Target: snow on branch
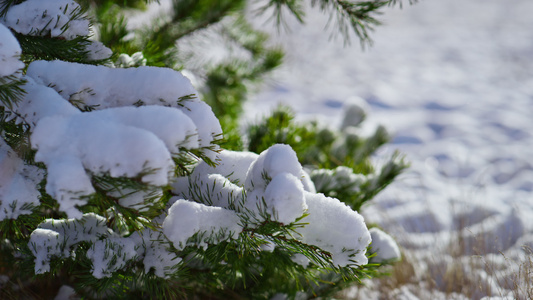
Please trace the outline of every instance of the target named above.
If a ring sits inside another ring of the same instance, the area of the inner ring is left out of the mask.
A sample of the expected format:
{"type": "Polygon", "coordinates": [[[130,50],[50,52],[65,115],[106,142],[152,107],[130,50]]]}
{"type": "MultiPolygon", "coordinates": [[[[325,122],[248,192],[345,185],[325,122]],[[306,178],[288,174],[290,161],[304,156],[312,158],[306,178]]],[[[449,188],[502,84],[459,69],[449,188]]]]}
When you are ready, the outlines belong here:
{"type": "Polygon", "coordinates": [[[18,102],[24,93],[20,86],[24,83],[20,78],[24,64],[20,60],[20,56],[22,52],[20,45],[9,29],[0,23],[0,99],[0,103],[10,108],[14,103],[18,102]]]}
{"type": "Polygon", "coordinates": [[[307,175],[298,161],[296,154],[290,146],[279,144],[271,147],[261,153],[257,159],[253,162],[248,170],[244,186],[247,192],[247,199],[245,205],[246,209],[258,212],[264,209],[278,221],[285,224],[293,222],[304,213],[307,208],[303,194],[304,190],[310,190],[311,184],[307,175]],[[263,201],[267,205],[264,208],[263,201]]]}
{"type": "Polygon", "coordinates": [[[171,69],[146,66],[126,69],[87,65],[57,61],[34,61],[28,68],[27,75],[44,85],[52,87],[64,98],[83,110],[103,109],[112,107],[129,106],[156,105],[174,107],[179,109],[193,121],[198,129],[197,138],[201,147],[209,146],[212,141],[222,134],[220,124],[209,106],[202,101],[198,99],[196,91],[191,84],[189,80],[180,73],[171,69]]]}
{"type": "Polygon", "coordinates": [[[108,174],[112,177],[139,177],[145,183],[158,186],[166,185],[175,166],[169,150],[177,150],[177,145],[186,140],[185,132],[194,130],[190,120],[177,110],[169,110],[162,107],[144,107],[140,108],[124,107],[78,114],[68,117],[49,117],[40,121],[32,135],[32,147],[38,150],[34,159],[46,163],[48,169],[47,190],[61,205],[61,209],[74,218],[78,214],[72,204],[83,205],[87,201],[80,198],[94,193],[90,176],[108,174]],[[153,118],[157,115],[168,126],[173,126],[177,133],[173,136],[165,135],[165,128],[157,133],[141,127],[144,118],[153,118]],[[126,114],[130,115],[131,124],[120,119],[126,114]],[[169,149],[158,135],[169,143],[169,149]]]}
{"type": "Polygon", "coordinates": [[[39,205],[39,192],[36,187],[43,177],[43,173],[36,166],[25,165],[23,161],[12,150],[1,138],[0,141],[0,221],[7,219],[14,219],[23,214],[30,214],[32,208],[39,205]]]}
{"type": "MultiPolygon", "coordinates": [[[[174,186],[174,193],[188,200],[180,200],[172,209],[172,219],[176,219],[179,211],[180,221],[179,227],[176,221],[165,221],[164,230],[166,236],[175,241],[175,245],[186,245],[185,241],[199,231],[206,231],[216,225],[208,225],[202,229],[191,219],[198,220],[208,218],[211,213],[202,213],[211,209],[223,210],[225,214],[234,211],[239,218],[233,226],[243,226],[253,228],[270,221],[277,222],[283,225],[289,225],[298,222],[305,224],[295,229],[294,237],[306,244],[316,246],[330,253],[334,264],[341,267],[352,265],[363,265],[367,263],[366,250],[371,241],[370,234],[362,216],[340,201],[314,192],[314,186],[298,161],[294,152],[289,146],[277,144],[259,154],[228,151],[221,151],[218,166],[211,167],[204,163],[200,163],[189,178],[178,179],[174,186]],[[232,168],[238,171],[240,175],[230,172],[232,168]]],[[[234,232],[239,228],[217,221],[221,228],[231,228],[234,232]]]]}
{"type": "Polygon", "coordinates": [[[106,219],[93,213],[84,214],[80,219],[48,219],[41,223],[37,229],[33,231],[30,237],[29,246],[32,253],[35,257],[35,273],[40,274],[45,273],[50,271],[50,262],[53,257],[64,258],[75,257],[75,249],[78,244],[82,242],[89,242],[92,243],[86,253],[87,258],[91,260],[92,264],[92,275],[97,278],[109,277],[114,272],[120,269],[128,262],[137,258],[139,254],[142,254],[142,250],[138,243],[138,236],[128,238],[119,236],[106,226],[106,219]]]}
{"type": "Polygon", "coordinates": [[[209,205],[233,209],[241,213],[247,213],[259,222],[263,221],[261,215],[265,213],[271,216],[274,220],[286,224],[294,222],[298,217],[302,216],[306,208],[303,194],[304,190],[314,191],[314,187],[298,161],[296,155],[289,145],[275,145],[258,155],[250,153],[227,151],[221,151],[218,160],[218,166],[212,168],[205,163],[200,163],[188,179],[178,179],[174,185],[175,193],[189,199],[209,205]],[[243,193],[247,194],[245,200],[243,193]]]}
{"type": "Polygon", "coordinates": [[[144,256],[142,258],[146,274],[152,269],[153,269],[156,276],[163,278],[168,278],[172,272],[175,266],[179,264],[183,259],[177,256],[177,254],[168,250],[168,241],[164,236],[162,232],[146,229],[140,233],[138,232],[135,233],[130,237],[136,240],[137,236],[142,243],[144,252],[144,256]]]}
{"type": "Polygon", "coordinates": [[[92,213],[84,214],[80,219],[47,219],[41,223],[37,229],[32,232],[29,243],[29,247],[35,257],[35,274],[41,274],[50,271],[50,261],[53,256],[66,258],[72,255],[72,247],[82,241],[95,242],[100,238],[112,233],[107,227],[105,218],[92,213]]]}
{"type": "Polygon", "coordinates": [[[1,23],[19,33],[26,35],[60,37],[66,39],[73,39],[78,36],[85,36],[89,35],[89,20],[83,17],[81,8],[75,1],[69,0],[26,0],[26,1],[9,7],[4,18],[0,18],[1,23]]]}
{"type": "Polygon", "coordinates": [[[108,175],[115,177],[138,178],[146,184],[157,186],[167,185],[175,167],[173,157],[178,155],[182,149],[194,149],[211,146],[211,142],[221,133],[220,125],[208,106],[199,100],[188,96],[196,94],[189,81],[178,72],[163,68],[116,69],[71,63],[38,61],[31,64],[28,70],[27,84],[23,87],[27,93],[24,98],[11,112],[21,121],[30,125],[32,147],[37,150],[35,160],[46,164],[48,173],[46,191],[60,203],[60,209],[72,217],[80,217],[81,213],[76,207],[87,203],[86,196],[95,192],[91,182],[91,176],[108,175]],[[82,112],[74,106],[80,101],[99,110],[82,112]],[[141,100],[146,104],[139,107],[133,105],[141,100]],[[60,94],[45,84],[54,87],[60,94]]]}
{"type": "Polygon", "coordinates": [[[176,249],[181,250],[188,245],[187,241],[196,234],[199,234],[198,241],[193,245],[196,247],[207,247],[208,244],[216,244],[221,241],[234,237],[242,231],[238,215],[233,211],[218,207],[212,207],[190,201],[179,199],[170,207],[169,212],[163,223],[163,232],[167,238],[171,241],[176,249]]]}
{"type": "Polygon", "coordinates": [[[380,263],[386,261],[393,261],[401,259],[401,253],[397,244],[391,236],[379,229],[374,227],[369,230],[372,240],[371,251],[377,254],[372,258],[372,262],[380,263]]]}
{"type": "Polygon", "coordinates": [[[0,62],[1,66],[0,71],[0,77],[8,76],[13,74],[22,69],[24,65],[19,59],[21,54],[21,50],[20,46],[18,42],[9,29],[4,26],[5,25],[0,24],[0,62]]]}
{"type": "Polygon", "coordinates": [[[305,226],[297,229],[297,232],[302,235],[302,241],[307,244],[314,245],[332,254],[333,263],[340,266],[355,265],[364,265],[368,263],[368,259],[366,256],[366,249],[371,241],[371,237],[362,216],[337,199],[327,197],[322,194],[316,194],[305,192],[305,198],[308,208],[307,213],[309,214],[303,221],[309,223],[305,226]]]}

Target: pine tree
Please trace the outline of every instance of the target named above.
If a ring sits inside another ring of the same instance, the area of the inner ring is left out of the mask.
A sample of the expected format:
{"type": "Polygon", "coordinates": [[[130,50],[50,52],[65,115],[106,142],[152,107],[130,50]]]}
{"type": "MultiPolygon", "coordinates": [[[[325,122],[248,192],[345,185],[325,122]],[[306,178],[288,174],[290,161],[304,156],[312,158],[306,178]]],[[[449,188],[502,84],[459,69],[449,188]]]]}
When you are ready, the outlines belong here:
{"type": "MultiPolygon", "coordinates": [[[[262,123],[250,128],[247,146],[240,139],[237,123],[249,86],[280,64],[283,57],[281,49],[266,47],[266,36],[253,28],[242,16],[246,1],[173,1],[174,15],[130,39],[123,8],[144,8],[148,1],[70,0],[0,0],[0,285],[0,299],[50,299],[61,291],[87,298],[221,298],[307,297],[328,295],[349,284],[381,274],[381,267],[398,257],[394,242],[369,243],[387,235],[366,225],[357,210],[394,179],[406,165],[397,155],[378,169],[369,162],[369,156],[388,139],[382,127],[368,139],[352,134],[349,128],[359,125],[364,116],[354,121],[352,110],[339,133],[310,124],[295,124],[289,111],[280,109],[262,123]],[[202,80],[199,93],[179,70],[190,69],[196,57],[182,56],[174,43],[209,29],[214,31],[250,55],[195,67],[202,80]],[[98,27],[99,42],[91,39],[91,21],[98,27]]],[[[368,41],[368,27],[378,23],[373,15],[383,6],[397,1],[347,2],[349,1],[312,1],[324,11],[335,10],[343,33],[350,26],[363,41],[368,41]]],[[[269,1],[278,19],[286,8],[301,21],[305,20],[300,1],[269,1]]]]}

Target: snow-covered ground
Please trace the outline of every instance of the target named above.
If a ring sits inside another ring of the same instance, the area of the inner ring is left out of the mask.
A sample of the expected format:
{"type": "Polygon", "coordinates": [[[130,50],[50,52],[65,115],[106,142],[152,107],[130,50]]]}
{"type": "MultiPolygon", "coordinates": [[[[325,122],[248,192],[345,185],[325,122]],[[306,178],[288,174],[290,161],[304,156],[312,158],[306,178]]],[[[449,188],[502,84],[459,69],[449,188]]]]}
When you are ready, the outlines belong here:
{"type": "MultiPolygon", "coordinates": [[[[387,8],[382,18],[385,24],[373,32],[374,46],[362,51],[356,38],[352,38],[352,47],[343,47],[342,38],[332,42],[323,30],[327,19],[315,10],[308,10],[305,27],[288,19],[292,32],[279,34],[272,28],[273,35],[287,50],[286,62],[267,87],[247,104],[250,120],[262,115],[278,103],[284,103],[294,108],[301,119],[316,119],[334,126],[340,122],[343,104],[362,97],[371,107],[366,126],[370,128],[383,123],[396,138],[379,154],[384,155],[398,148],[412,164],[409,171],[363,211],[368,221],[379,224],[396,238],[410,256],[417,257],[418,270],[428,270],[434,290],[449,291],[443,276],[459,263],[479,290],[464,296],[475,299],[485,296],[506,296],[517,280],[519,263],[513,263],[513,259],[524,260],[533,246],[533,34],[533,0],[423,0],[412,6],[387,8]]],[[[417,287],[405,286],[399,294],[406,299],[424,298],[417,287]]]]}

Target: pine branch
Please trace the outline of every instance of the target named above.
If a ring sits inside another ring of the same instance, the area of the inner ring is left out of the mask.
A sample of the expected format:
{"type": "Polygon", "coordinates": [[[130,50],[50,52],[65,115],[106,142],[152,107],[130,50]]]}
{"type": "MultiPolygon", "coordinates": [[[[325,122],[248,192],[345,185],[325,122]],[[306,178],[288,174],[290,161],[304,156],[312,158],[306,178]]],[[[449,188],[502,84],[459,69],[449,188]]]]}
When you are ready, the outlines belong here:
{"type": "Polygon", "coordinates": [[[25,35],[18,33],[13,33],[19,42],[22,49],[22,53],[21,60],[26,63],[26,64],[35,60],[59,60],[90,64],[100,64],[104,61],[95,61],[89,60],[87,46],[91,43],[87,37],[79,36],[71,40],[68,40],[60,38],[52,38],[48,36],[37,36],[25,35]]]}
{"type": "Polygon", "coordinates": [[[77,0],[78,3],[86,8],[93,7],[99,7],[111,5],[116,5],[122,8],[131,8],[143,10],[146,9],[146,5],[153,2],[160,1],[158,0],[77,0]]]}
{"type": "Polygon", "coordinates": [[[352,29],[359,39],[362,46],[372,43],[368,32],[373,31],[374,26],[382,24],[374,16],[382,13],[378,10],[395,0],[380,0],[357,2],[342,0],[312,0],[312,6],[319,6],[320,10],[326,12],[330,12],[330,23],[334,18],[336,23],[335,24],[341,35],[343,36],[345,44],[349,44],[350,42],[349,34],[352,29]]]}
{"type": "Polygon", "coordinates": [[[0,3],[0,18],[6,17],[5,16],[10,7],[14,5],[19,4],[25,1],[26,0],[5,0],[1,2],[0,3]]]}
{"type": "Polygon", "coordinates": [[[0,100],[3,106],[9,109],[12,109],[14,104],[21,100],[25,93],[22,87],[26,82],[25,80],[19,78],[15,75],[12,75],[4,77],[0,77],[0,100]]]}
{"type": "Polygon", "coordinates": [[[114,178],[109,176],[92,176],[92,182],[97,192],[90,196],[87,205],[83,207],[84,212],[94,212],[107,218],[109,227],[123,229],[128,232],[142,231],[146,228],[156,230],[155,225],[150,221],[159,215],[164,208],[170,197],[168,193],[163,192],[159,193],[162,189],[148,186],[136,179],[122,177],[118,178],[114,178]],[[143,202],[136,208],[125,207],[119,204],[120,199],[130,196],[134,193],[143,192],[143,202]]]}
{"type": "Polygon", "coordinates": [[[273,9],[274,11],[273,15],[268,19],[270,20],[275,19],[275,23],[278,27],[282,26],[288,28],[283,15],[284,9],[287,9],[300,23],[304,23],[305,12],[303,8],[303,1],[299,0],[270,0],[268,3],[257,9],[256,14],[264,14],[268,9],[273,9]]]}
{"type": "MultiPolygon", "coordinates": [[[[360,43],[363,48],[368,45],[372,45],[372,40],[369,33],[374,30],[376,26],[381,25],[381,21],[375,18],[383,13],[379,10],[386,6],[390,6],[399,3],[401,8],[402,0],[376,0],[364,1],[342,0],[312,0],[312,6],[318,6],[322,11],[331,13],[329,21],[332,22],[335,18],[336,27],[341,35],[343,36],[345,45],[350,44],[350,30],[354,32],[359,39],[360,43]]],[[[418,0],[409,0],[409,3],[413,3],[418,0]]],[[[334,32],[331,36],[335,36],[334,32]]]]}
{"type": "Polygon", "coordinates": [[[172,20],[166,23],[150,33],[146,42],[155,42],[158,44],[160,51],[164,51],[174,45],[175,41],[194,32],[207,27],[218,22],[223,18],[232,12],[239,11],[246,1],[241,0],[227,0],[221,1],[203,0],[199,1],[195,0],[174,0],[174,14],[172,20]]]}
{"type": "MultiPolygon", "coordinates": [[[[402,8],[402,0],[371,0],[367,1],[345,0],[313,0],[311,3],[313,7],[318,6],[321,11],[330,14],[329,19],[330,22],[335,21],[336,28],[343,37],[345,44],[350,44],[350,31],[353,31],[359,39],[362,46],[371,45],[372,41],[370,37],[370,32],[374,30],[375,26],[382,24],[376,17],[381,14],[380,9],[386,6],[392,6],[398,4],[402,8]]],[[[284,19],[283,12],[286,10],[301,23],[305,23],[305,12],[303,8],[303,1],[299,0],[271,0],[257,10],[257,14],[264,14],[268,9],[273,9],[273,15],[269,18],[275,20],[276,25],[286,27],[286,23],[284,19]]],[[[409,0],[410,5],[418,1],[416,0],[409,0]]],[[[331,32],[334,38],[337,32],[331,32]]]]}

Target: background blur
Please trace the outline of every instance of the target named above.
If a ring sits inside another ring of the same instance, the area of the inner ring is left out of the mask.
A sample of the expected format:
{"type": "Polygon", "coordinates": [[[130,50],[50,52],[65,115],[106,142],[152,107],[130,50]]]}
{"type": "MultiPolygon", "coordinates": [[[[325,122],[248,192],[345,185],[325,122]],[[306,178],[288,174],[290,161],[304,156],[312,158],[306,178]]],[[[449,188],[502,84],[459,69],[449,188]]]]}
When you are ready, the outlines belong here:
{"type": "MultiPolygon", "coordinates": [[[[334,127],[341,123],[343,106],[350,102],[368,104],[369,117],[362,131],[369,131],[378,124],[383,124],[395,137],[383,154],[399,148],[413,165],[404,176],[381,194],[375,202],[363,210],[368,222],[376,222],[398,239],[411,255],[422,261],[421,269],[437,270],[429,275],[434,289],[449,293],[445,277],[452,262],[458,262],[481,291],[467,292],[468,298],[477,299],[487,295],[504,296],[516,285],[519,264],[508,262],[530,260],[533,243],[533,9],[533,0],[423,0],[413,5],[385,9],[382,19],[385,23],[373,32],[374,45],[362,50],[354,36],[350,47],[343,47],[342,37],[332,38],[323,31],[327,18],[312,9],[307,9],[307,24],[302,26],[288,17],[289,32],[279,31],[261,19],[254,18],[256,25],[271,32],[273,39],[280,42],[287,52],[285,63],[272,77],[268,86],[247,103],[248,122],[264,115],[279,102],[293,107],[300,119],[315,119],[334,127]],[[488,270],[488,265],[498,270],[497,274],[488,270]]],[[[466,294],[459,285],[454,292],[466,294]]]]}

